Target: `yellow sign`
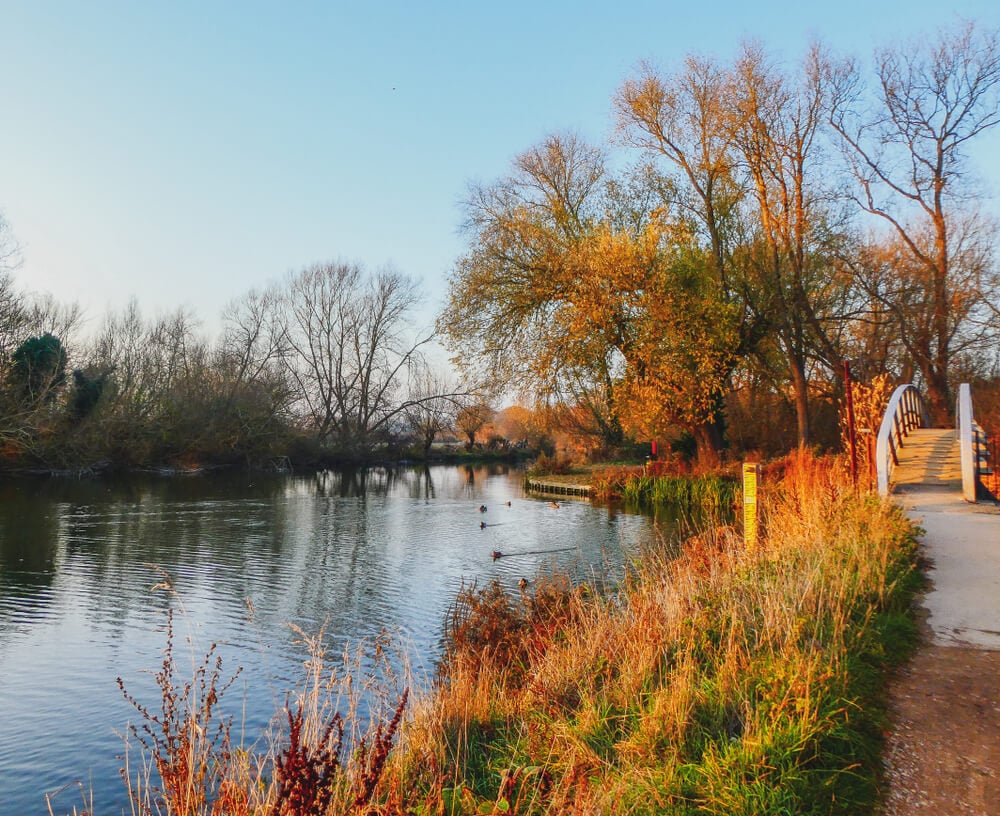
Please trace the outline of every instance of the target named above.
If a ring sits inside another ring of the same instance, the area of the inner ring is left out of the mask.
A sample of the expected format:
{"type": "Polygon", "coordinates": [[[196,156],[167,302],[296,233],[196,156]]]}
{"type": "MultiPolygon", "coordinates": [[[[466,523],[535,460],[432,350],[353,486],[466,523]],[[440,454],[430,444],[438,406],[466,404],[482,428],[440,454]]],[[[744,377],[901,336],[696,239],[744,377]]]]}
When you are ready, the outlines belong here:
{"type": "Polygon", "coordinates": [[[760,473],[759,463],[744,463],[742,472],[743,478],[744,534],[745,545],[749,548],[754,548],[758,542],[758,485],[760,473]]]}

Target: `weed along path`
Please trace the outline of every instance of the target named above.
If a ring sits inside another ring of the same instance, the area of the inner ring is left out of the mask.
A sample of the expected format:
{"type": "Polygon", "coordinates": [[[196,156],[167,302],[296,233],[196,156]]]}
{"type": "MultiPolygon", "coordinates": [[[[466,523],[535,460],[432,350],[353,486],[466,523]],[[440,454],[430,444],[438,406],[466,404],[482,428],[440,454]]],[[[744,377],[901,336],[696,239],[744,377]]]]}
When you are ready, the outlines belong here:
{"type": "Polygon", "coordinates": [[[897,499],[908,515],[925,531],[922,537],[923,553],[928,562],[929,585],[922,602],[925,614],[924,642],[910,663],[901,670],[890,691],[891,730],[886,748],[886,815],[895,816],[918,814],[1000,814],[1000,507],[990,503],[966,504],[957,493],[922,487],[898,494],[897,499]]]}

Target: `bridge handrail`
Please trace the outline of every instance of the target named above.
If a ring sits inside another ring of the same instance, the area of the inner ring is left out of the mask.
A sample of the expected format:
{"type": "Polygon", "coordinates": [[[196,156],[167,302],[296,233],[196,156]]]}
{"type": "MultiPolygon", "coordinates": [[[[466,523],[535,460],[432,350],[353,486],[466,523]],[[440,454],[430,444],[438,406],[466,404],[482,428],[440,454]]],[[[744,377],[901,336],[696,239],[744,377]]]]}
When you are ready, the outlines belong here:
{"type": "Polygon", "coordinates": [[[971,386],[967,383],[961,383],[959,389],[956,411],[956,427],[959,441],[963,499],[974,504],[976,499],[978,476],[978,434],[974,420],[971,386]]]}
{"type": "Polygon", "coordinates": [[[929,426],[928,415],[920,392],[912,383],[897,386],[890,399],[876,438],[876,463],[878,492],[882,496],[888,496],[890,475],[893,466],[898,463],[897,449],[903,446],[903,439],[912,428],[929,426]]]}

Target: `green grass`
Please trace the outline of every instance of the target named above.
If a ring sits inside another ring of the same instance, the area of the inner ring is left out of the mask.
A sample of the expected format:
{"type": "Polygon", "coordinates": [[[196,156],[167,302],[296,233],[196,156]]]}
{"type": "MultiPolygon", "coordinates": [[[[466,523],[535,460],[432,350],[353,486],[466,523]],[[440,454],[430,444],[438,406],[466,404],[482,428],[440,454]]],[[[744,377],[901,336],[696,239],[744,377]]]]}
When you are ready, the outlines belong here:
{"type": "Polygon", "coordinates": [[[665,509],[679,515],[713,515],[729,513],[735,505],[739,492],[739,483],[734,479],[714,474],[692,475],[649,475],[635,468],[617,468],[595,473],[592,479],[595,497],[605,500],[618,499],[631,506],[652,510],[665,509]]]}

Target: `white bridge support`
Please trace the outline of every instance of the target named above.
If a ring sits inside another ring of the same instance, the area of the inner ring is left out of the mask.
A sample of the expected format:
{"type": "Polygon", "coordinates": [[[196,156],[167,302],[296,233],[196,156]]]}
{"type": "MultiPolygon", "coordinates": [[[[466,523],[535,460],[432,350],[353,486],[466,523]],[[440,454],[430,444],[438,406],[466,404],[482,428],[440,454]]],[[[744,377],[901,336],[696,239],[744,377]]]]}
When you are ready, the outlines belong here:
{"type": "Polygon", "coordinates": [[[959,441],[963,499],[974,504],[977,500],[977,487],[979,480],[979,464],[980,460],[979,443],[979,432],[974,419],[971,387],[967,382],[960,385],[956,411],[956,429],[959,441]]]}

